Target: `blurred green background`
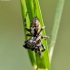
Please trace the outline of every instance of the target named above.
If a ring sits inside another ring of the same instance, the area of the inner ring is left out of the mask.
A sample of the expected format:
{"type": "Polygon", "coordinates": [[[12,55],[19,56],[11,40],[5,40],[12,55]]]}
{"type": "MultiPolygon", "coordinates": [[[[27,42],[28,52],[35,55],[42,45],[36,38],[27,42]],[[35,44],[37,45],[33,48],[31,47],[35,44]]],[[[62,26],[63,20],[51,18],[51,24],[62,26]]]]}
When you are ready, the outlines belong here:
{"type": "MultiPolygon", "coordinates": [[[[20,0],[0,0],[0,70],[33,70],[33,69],[29,60],[28,53],[27,55],[27,50],[24,50],[26,49],[22,47],[24,40],[24,36],[22,18],[21,9],[20,0]]],[[[53,56],[52,60],[51,69],[52,70],[70,70],[70,36],[69,38],[70,34],[70,1],[68,0],[66,0],[65,3],[62,16],[60,25],[58,34],[56,43],[53,56]]],[[[44,22],[46,26],[46,31],[48,36],[50,35],[51,27],[51,26],[53,22],[55,12],[56,8],[57,0],[39,0],[42,13],[44,22]]]]}

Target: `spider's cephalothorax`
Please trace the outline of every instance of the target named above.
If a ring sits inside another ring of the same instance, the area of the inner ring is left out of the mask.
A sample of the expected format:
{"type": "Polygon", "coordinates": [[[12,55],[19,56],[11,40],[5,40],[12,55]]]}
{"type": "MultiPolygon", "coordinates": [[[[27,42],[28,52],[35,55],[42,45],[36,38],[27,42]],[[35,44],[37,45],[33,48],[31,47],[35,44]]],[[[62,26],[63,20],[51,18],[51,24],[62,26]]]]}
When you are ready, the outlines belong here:
{"type": "MultiPolygon", "coordinates": [[[[26,27],[25,25],[25,29],[29,32],[31,32],[25,35],[29,36],[36,36],[40,34],[41,32],[45,27],[44,25],[41,29],[40,22],[37,17],[34,17],[32,20],[30,25],[30,29],[26,28],[26,27]]],[[[24,24],[26,25],[26,16],[24,19],[24,24]]],[[[27,13],[26,14],[27,16],[27,13]]]]}
{"type": "MultiPolygon", "coordinates": [[[[29,49],[36,52],[41,56],[41,52],[45,51],[45,48],[41,42],[41,39],[44,39],[42,38],[47,39],[50,37],[46,36],[41,36],[41,31],[46,27],[44,26],[45,27],[40,27],[40,23],[37,17],[34,17],[32,21],[31,22],[30,29],[26,28],[26,25],[25,28],[28,32],[31,32],[25,35],[28,36],[29,36],[31,37],[27,40],[26,40],[24,45],[22,46],[25,47],[27,49],[29,49]]],[[[26,18],[25,16],[24,20],[25,26],[26,24],[26,18]]],[[[27,16],[27,13],[26,14],[27,16]]]]}
{"type": "Polygon", "coordinates": [[[33,36],[37,36],[35,35],[38,34],[40,31],[41,30],[40,23],[37,17],[34,17],[32,21],[30,27],[31,33],[33,36]]]}

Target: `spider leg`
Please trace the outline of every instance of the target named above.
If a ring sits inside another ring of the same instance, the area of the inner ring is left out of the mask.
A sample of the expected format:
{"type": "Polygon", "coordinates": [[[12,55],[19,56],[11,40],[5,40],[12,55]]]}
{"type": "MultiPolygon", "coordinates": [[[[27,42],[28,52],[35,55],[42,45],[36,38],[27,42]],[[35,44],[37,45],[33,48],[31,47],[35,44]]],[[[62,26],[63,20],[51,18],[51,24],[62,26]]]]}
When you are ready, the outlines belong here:
{"type": "Polygon", "coordinates": [[[46,48],[45,47],[41,42],[40,40],[39,44],[36,45],[40,48],[44,48],[40,51],[42,52],[45,51],[46,48]]]}
{"type": "Polygon", "coordinates": [[[32,42],[37,43],[39,40],[40,42],[41,37],[42,36],[38,35],[35,41],[32,42]]]}
{"type": "Polygon", "coordinates": [[[25,47],[23,48],[30,49],[27,44],[28,40],[27,40],[23,43],[26,43],[22,46],[25,47]]]}
{"type": "Polygon", "coordinates": [[[27,40],[23,43],[27,43],[29,41],[27,40]]]}
{"type": "Polygon", "coordinates": [[[31,30],[27,28],[24,28],[29,32],[31,32],[31,30]]]}
{"type": "Polygon", "coordinates": [[[26,34],[26,36],[33,36],[30,34],[26,34]]]}
{"type": "Polygon", "coordinates": [[[43,53],[46,49],[44,45],[42,43],[41,45],[43,49],[42,51],[43,53]]]}
{"type": "Polygon", "coordinates": [[[34,46],[30,48],[33,52],[35,50],[35,46],[34,46]]]}
{"type": "Polygon", "coordinates": [[[49,39],[49,36],[41,36],[41,39],[49,39]]]}
{"type": "Polygon", "coordinates": [[[42,52],[39,46],[38,48],[38,53],[40,57],[41,58],[42,58],[42,54],[40,53],[42,52]]]}
{"type": "Polygon", "coordinates": [[[26,14],[24,18],[24,24],[26,28],[26,19],[28,12],[26,12],[26,14]]]}
{"type": "Polygon", "coordinates": [[[24,25],[26,30],[30,32],[30,29],[26,28],[27,24],[26,26],[26,19],[28,12],[26,12],[26,14],[24,18],[24,25]]]}
{"type": "Polygon", "coordinates": [[[23,47],[27,49],[31,49],[26,45],[28,44],[24,44],[23,47]]]}
{"type": "Polygon", "coordinates": [[[45,27],[44,25],[40,30],[37,35],[39,35],[41,32],[45,27]]]}
{"type": "Polygon", "coordinates": [[[35,50],[35,52],[38,53],[38,47],[36,45],[35,50]]]}
{"type": "Polygon", "coordinates": [[[42,53],[41,47],[41,43],[40,43],[38,44],[37,44],[35,48],[35,52],[39,54],[40,58],[42,58],[41,51],[42,53]]]}

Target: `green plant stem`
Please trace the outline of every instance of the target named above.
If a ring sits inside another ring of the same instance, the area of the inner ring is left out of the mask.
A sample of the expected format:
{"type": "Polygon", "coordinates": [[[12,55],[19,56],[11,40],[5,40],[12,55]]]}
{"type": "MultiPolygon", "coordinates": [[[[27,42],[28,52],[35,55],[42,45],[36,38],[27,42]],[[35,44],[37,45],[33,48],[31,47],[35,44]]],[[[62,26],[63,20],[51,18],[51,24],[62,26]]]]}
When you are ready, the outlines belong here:
{"type": "MultiPolygon", "coordinates": [[[[29,20],[27,20],[27,25],[28,29],[30,25],[31,20],[32,22],[33,17],[37,16],[41,24],[39,25],[43,26],[44,26],[44,25],[41,12],[40,9],[39,3],[38,0],[19,0],[21,1],[22,15],[23,19],[26,13],[27,12],[28,12],[28,16],[27,19],[28,19],[29,16],[29,20]],[[24,7],[24,5],[25,5],[25,6],[24,7]]],[[[35,58],[35,54],[33,52],[29,51],[28,51],[31,62],[33,66],[33,67],[37,65],[37,70],[50,70],[49,58],[48,53],[48,49],[47,42],[44,40],[42,40],[42,42],[46,48],[46,51],[42,53],[42,57],[41,59],[37,53],[35,58]],[[37,63],[37,64],[36,65],[36,63],[37,63]]],[[[45,30],[43,30],[42,33],[42,35],[46,35],[45,30]]],[[[24,28],[25,32],[26,34],[26,31],[24,28]]],[[[26,36],[26,38],[27,38],[27,37],[26,36]]],[[[34,67],[34,69],[35,69],[35,68],[34,67]]]]}
{"type": "MultiPolygon", "coordinates": [[[[23,17],[22,21],[23,19],[24,30],[24,34],[26,34],[25,26],[24,21],[24,17],[25,19],[26,12],[28,12],[25,0],[20,0],[21,7],[22,13],[22,19],[23,17]]],[[[35,56],[35,53],[29,50],[28,51],[29,57],[32,65],[34,68],[35,70],[37,68],[35,56]]],[[[27,28],[29,28],[30,24],[29,16],[27,16],[26,19],[27,28]]],[[[27,38],[27,36],[25,36],[25,41],[27,38]]]]}
{"type": "Polygon", "coordinates": [[[58,3],[56,9],[54,20],[51,32],[50,37],[50,47],[49,52],[50,64],[51,62],[53,53],[55,45],[58,32],[59,27],[62,14],[64,4],[65,0],[58,0],[58,3]]]}
{"type": "MultiPolygon", "coordinates": [[[[42,58],[40,58],[37,54],[36,56],[37,66],[38,66],[37,70],[50,70],[50,67],[48,54],[48,46],[46,41],[44,40],[42,40],[42,42],[46,48],[46,51],[42,53],[42,58]]],[[[38,0],[34,0],[34,12],[35,14],[38,18],[40,22],[42,28],[43,25],[44,27],[44,25],[41,12],[39,4],[39,1],[38,0]]],[[[42,35],[46,35],[45,30],[43,30],[42,33],[42,35]]]]}

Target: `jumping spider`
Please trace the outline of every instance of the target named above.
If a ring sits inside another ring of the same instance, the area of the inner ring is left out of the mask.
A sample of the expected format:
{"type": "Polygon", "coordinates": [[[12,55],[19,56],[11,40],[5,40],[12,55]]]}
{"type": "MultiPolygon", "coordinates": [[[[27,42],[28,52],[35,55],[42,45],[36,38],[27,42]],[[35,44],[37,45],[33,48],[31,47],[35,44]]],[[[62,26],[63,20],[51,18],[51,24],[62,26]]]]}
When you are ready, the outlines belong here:
{"type": "MultiPolygon", "coordinates": [[[[46,48],[44,46],[41,41],[41,39],[44,39],[42,38],[47,39],[50,37],[46,36],[41,36],[41,32],[45,27],[45,26],[41,28],[40,25],[40,23],[37,17],[34,17],[31,23],[30,28],[31,29],[26,28],[26,26],[25,27],[25,29],[29,32],[31,33],[26,34],[26,36],[30,36],[31,37],[27,40],[26,40],[24,45],[22,46],[25,47],[27,49],[29,49],[33,51],[34,51],[40,55],[41,58],[41,52],[45,51],[46,48]]],[[[26,25],[26,17],[28,13],[26,13],[26,15],[24,19],[24,21],[25,25],[26,25]]]]}

